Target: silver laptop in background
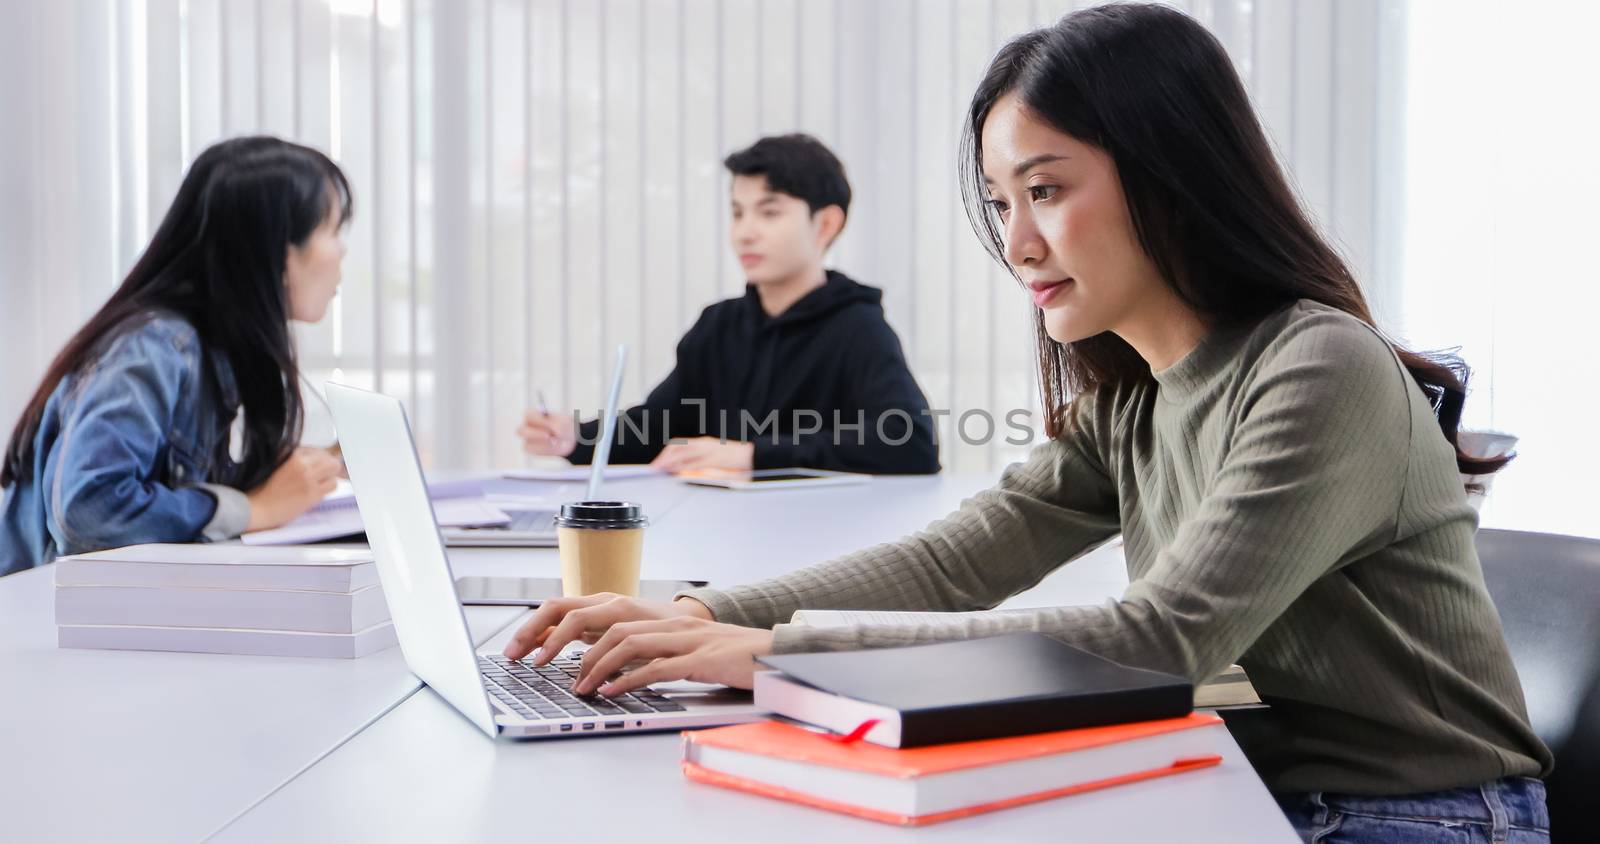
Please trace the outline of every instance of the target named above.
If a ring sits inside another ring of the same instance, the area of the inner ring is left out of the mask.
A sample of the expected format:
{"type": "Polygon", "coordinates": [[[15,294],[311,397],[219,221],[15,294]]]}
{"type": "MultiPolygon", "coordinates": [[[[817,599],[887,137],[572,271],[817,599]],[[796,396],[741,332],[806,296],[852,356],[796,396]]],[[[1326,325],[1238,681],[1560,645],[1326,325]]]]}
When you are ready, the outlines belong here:
{"type": "Polygon", "coordinates": [[[455,587],[454,576],[430,502],[406,415],[400,401],[387,396],[331,383],[326,386],[359,509],[402,652],[410,670],[489,736],[536,739],[714,726],[760,719],[748,693],[717,686],[684,682],[659,685],[613,698],[575,697],[568,692],[578,667],[579,650],[570,650],[545,666],[536,667],[495,654],[476,654],[455,587]]]}
{"type": "Polygon", "coordinates": [[[457,527],[443,528],[440,533],[448,547],[557,547],[557,534],[554,522],[557,514],[555,509],[518,510],[510,508],[502,508],[511,519],[508,524],[477,527],[457,527]]]}
{"type": "MultiPolygon", "coordinates": [[[[556,547],[555,509],[507,510],[512,521],[507,525],[445,528],[442,533],[447,545],[457,547],[485,546],[492,547],[556,547]]],[[[590,475],[584,500],[597,500],[613,443],[621,387],[625,370],[628,346],[618,345],[613,372],[599,429],[599,437],[591,463],[590,475]]]]}

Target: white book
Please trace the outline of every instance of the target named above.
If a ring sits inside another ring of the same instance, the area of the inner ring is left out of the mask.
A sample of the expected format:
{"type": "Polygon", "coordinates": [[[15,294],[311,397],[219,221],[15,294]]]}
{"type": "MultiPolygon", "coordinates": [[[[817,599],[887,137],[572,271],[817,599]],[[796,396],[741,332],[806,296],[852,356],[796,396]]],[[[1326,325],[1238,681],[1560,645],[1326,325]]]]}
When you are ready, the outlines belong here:
{"type": "MultiPolygon", "coordinates": [[[[326,502],[280,528],[244,533],[240,538],[245,545],[289,545],[316,542],[361,534],[365,529],[354,499],[330,503],[326,502]]],[[[510,524],[510,515],[481,497],[434,499],[432,504],[439,527],[481,527],[510,524]]]]}
{"type": "MultiPolygon", "coordinates": [[[[953,624],[971,616],[1025,612],[1030,609],[1005,609],[1000,610],[969,612],[940,612],[845,610],[799,610],[792,615],[790,624],[820,628],[865,625],[953,624]]],[[[1224,669],[1217,677],[1195,688],[1195,707],[1216,710],[1255,708],[1265,706],[1242,667],[1236,664],[1224,669]]]]}
{"type": "Polygon", "coordinates": [[[231,544],[146,544],[59,558],[55,566],[55,581],[58,586],[131,586],[242,589],[275,589],[349,593],[378,583],[371,550],[295,547],[255,547],[231,544]]]}
{"type": "Polygon", "coordinates": [[[389,619],[389,610],[380,586],[374,585],[349,593],[278,590],[239,590],[109,586],[57,586],[56,591],[56,621],[58,625],[135,625],[165,627],[193,627],[339,633],[354,633],[389,619]]]}
{"type": "Polygon", "coordinates": [[[251,655],[312,657],[354,659],[383,650],[397,643],[392,621],[385,621],[354,633],[321,633],[273,630],[107,625],[62,625],[58,627],[58,646],[64,648],[139,650],[251,655]]]}

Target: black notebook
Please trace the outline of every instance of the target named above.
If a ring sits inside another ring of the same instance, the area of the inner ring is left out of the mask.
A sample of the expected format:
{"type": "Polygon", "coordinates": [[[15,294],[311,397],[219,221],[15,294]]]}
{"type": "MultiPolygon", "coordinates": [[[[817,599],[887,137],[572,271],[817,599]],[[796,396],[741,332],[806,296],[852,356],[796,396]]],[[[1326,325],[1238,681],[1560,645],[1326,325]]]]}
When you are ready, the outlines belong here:
{"type": "Polygon", "coordinates": [[[758,657],[759,662],[777,671],[756,674],[755,704],[780,715],[843,733],[854,732],[866,721],[877,721],[863,736],[873,743],[904,748],[1186,716],[1192,710],[1193,687],[1187,680],[1172,675],[1124,666],[1034,632],[899,648],[758,657]]]}

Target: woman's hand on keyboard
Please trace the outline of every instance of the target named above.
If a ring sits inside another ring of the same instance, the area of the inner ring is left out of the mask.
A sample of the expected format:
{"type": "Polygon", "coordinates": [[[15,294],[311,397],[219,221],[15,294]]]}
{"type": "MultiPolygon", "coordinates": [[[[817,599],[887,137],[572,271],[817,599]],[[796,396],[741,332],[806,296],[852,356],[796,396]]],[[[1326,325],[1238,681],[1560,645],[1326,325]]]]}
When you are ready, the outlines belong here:
{"type": "Polygon", "coordinates": [[[572,692],[581,696],[595,692],[610,697],[659,682],[682,680],[720,684],[747,689],[752,687],[756,657],[771,653],[774,631],[715,622],[695,617],[683,616],[665,619],[614,623],[584,655],[579,675],[572,692]],[[645,663],[617,677],[612,676],[634,662],[645,663]]]}
{"type": "Polygon", "coordinates": [[[503,650],[506,657],[520,660],[538,647],[534,664],[545,665],[571,643],[579,640],[596,641],[616,624],[637,621],[694,618],[709,621],[713,616],[702,603],[689,598],[668,602],[649,600],[609,593],[600,593],[595,595],[545,600],[503,650]]]}

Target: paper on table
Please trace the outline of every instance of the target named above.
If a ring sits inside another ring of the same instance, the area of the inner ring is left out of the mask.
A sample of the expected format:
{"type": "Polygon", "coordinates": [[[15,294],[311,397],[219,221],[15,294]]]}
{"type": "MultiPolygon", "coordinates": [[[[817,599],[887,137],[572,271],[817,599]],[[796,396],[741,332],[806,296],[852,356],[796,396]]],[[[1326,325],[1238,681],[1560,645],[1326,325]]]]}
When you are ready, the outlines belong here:
{"type": "MultiPolygon", "coordinates": [[[[359,512],[352,504],[341,507],[323,507],[315,509],[279,528],[243,534],[241,541],[248,545],[285,545],[322,541],[363,533],[363,526],[359,512]]],[[[510,518],[506,512],[480,498],[447,498],[432,501],[439,527],[477,527],[509,524],[510,518]]]]}
{"type": "MultiPolygon", "coordinates": [[[[469,477],[453,480],[428,482],[427,487],[430,498],[437,500],[451,498],[473,497],[483,495],[484,477],[469,477]]],[[[311,513],[356,507],[353,485],[348,479],[341,479],[336,482],[335,489],[309,511],[311,513]]]]}
{"type": "MultiPolygon", "coordinates": [[[[591,469],[586,466],[573,466],[571,467],[541,468],[514,470],[503,473],[506,478],[518,480],[570,482],[583,482],[588,481],[591,469]]],[[[603,473],[604,480],[616,480],[643,477],[658,474],[658,470],[646,464],[608,466],[603,473]]]]}

